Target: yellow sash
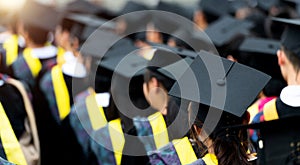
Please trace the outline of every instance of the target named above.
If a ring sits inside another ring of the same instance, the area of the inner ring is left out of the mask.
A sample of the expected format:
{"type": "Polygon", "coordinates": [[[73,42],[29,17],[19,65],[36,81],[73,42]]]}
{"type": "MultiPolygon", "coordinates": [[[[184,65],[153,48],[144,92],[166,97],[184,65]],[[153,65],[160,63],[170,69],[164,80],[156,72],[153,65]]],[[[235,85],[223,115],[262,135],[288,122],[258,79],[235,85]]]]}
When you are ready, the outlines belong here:
{"type": "Polygon", "coordinates": [[[274,99],[264,105],[263,111],[264,115],[264,119],[265,121],[269,121],[279,119],[279,118],[276,107],[276,99],[274,99]]]}
{"type": "Polygon", "coordinates": [[[23,56],[32,74],[32,75],[34,78],[37,77],[42,68],[42,65],[39,59],[35,57],[33,57],[31,53],[31,49],[27,48],[23,51],[23,56]]]}
{"type": "Polygon", "coordinates": [[[185,165],[186,164],[190,164],[196,161],[197,159],[196,155],[188,138],[186,137],[184,137],[184,138],[176,140],[173,140],[172,142],[178,156],[181,163],[181,164],[185,165]]]}
{"type": "Polygon", "coordinates": [[[27,163],[21,148],[19,143],[15,135],[10,123],[9,119],[8,119],[1,103],[0,104],[0,134],[2,142],[3,147],[8,161],[19,165],[27,165],[27,163]]]}
{"type": "Polygon", "coordinates": [[[61,47],[58,47],[57,50],[57,64],[61,66],[65,63],[64,55],[66,51],[61,47]]]}
{"type": "Polygon", "coordinates": [[[55,96],[56,101],[60,118],[62,120],[67,116],[69,115],[70,111],[70,98],[66,83],[65,82],[61,68],[57,65],[52,68],[51,73],[52,80],[55,96]]]}
{"type": "Polygon", "coordinates": [[[153,132],[154,140],[157,149],[158,149],[168,144],[169,142],[168,132],[167,129],[165,121],[161,113],[158,112],[148,117],[149,122],[151,126],[153,132]]]}
{"type": "Polygon", "coordinates": [[[207,154],[202,158],[206,165],[218,165],[218,161],[216,156],[213,154],[207,154]]]}
{"type": "Polygon", "coordinates": [[[125,143],[125,139],[122,128],[121,124],[121,120],[119,119],[115,119],[117,120],[113,120],[108,123],[108,127],[111,140],[112,146],[114,152],[116,163],[117,165],[121,165],[122,153],[125,143]]]}
{"type": "Polygon", "coordinates": [[[104,111],[102,107],[103,106],[98,106],[98,105],[96,101],[96,94],[93,90],[91,94],[86,98],[86,102],[87,110],[89,117],[93,130],[97,130],[103,127],[107,124],[107,122],[104,111]]]}
{"type": "Polygon", "coordinates": [[[17,59],[18,55],[18,36],[16,35],[12,35],[8,40],[4,42],[3,47],[6,51],[6,65],[8,66],[10,65],[17,59]]]}

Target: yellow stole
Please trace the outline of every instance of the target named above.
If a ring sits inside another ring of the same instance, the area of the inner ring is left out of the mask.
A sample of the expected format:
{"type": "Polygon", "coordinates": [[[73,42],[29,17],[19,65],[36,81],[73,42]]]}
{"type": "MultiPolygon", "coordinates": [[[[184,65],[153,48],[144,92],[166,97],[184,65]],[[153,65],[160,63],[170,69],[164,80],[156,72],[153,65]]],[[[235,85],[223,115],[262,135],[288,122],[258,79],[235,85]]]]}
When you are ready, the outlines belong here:
{"type": "Polygon", "coordinates": [[[125,139],[124,134],[123,132],[121,123],[121,119],[115,119],[117,120],[113,120],[108,123],[108,127],[109,133],[111,140],[112,146],[114,153],[115,160],[117,165],[121,165],[122,153],[125,143],[125,139]]]}
{"type": "Polygon", "coordinates": [[[270,102],[266,103],[263,109],[263,112],[265,121],[269,121],[279,119],[279,118],[276,107],[276,99],[271,100],[270,102]]]}
{"type": "Polygon", "coordinates": [[[23,56],[26,62],[27,63],[33,77],[36,78],[41,70],[42,68],[42,64],[38,58],[32,56],[32,50],[30,48],[26,48],[23,52],[23,56]]]}
{"type": "Polygon", "coordinates": [[[97,130],[104,127],[107,123],[107,119],[106,119],[104,111],[102,107],[103,106],[98,106],[96,99],[96,94],[93,89],[89,89],[91,94],[87,97],[85,101],[86,103],[87,110],[91,124],[93,130],[97,130]]]}
{"type": "Polygon", "coordinates": [[[11,162],[15,164],[23,165],[27,165],[27,163],[25,157],[23,153],[20,145],[16,137],[9,120],[7,116],[1,103],[0,104],[0,134],[2,142],[3,147],[8,161],[11,162]]]}
{"type": "Polygon", "coordinates": [[[183,164],[190,164],[196,161],[197,159],[196,155],[188,138],[186,137],[184,137],[184,138],[176,140],[173,140],[172,143],[175,149],[179,159],[182,165],[183,164]]]}
{"type": "Polygon", "coordinates": [[[6,51],[6,65],[8,66],[10,65],[17,59],[18,55],[18,36],[16,35],[12,35],[9,39],[4,42],[3,47],[6,51]]]}
{"type": "Polygon", "coordinates": [[[169,142],[168,132],[167,129],[165,121],[161,113],[159,112],[156,113],[148,117],[148,120],[151,126],[153,133],[154,140],[156,147],[156,149],[158,149],[168,144],[169,142]]]}
{"type": "Polygon", "coordinates": [[[67,116],[69,115],[71,109],[70,104],[70,98],[66,83],[65,82],[62,71],[61,67],[57,65],[52,68],[51,73],[52,82],[54,90],[56,103],[57,103],[58,111],[61,120],[62,120],[67,116]]]}

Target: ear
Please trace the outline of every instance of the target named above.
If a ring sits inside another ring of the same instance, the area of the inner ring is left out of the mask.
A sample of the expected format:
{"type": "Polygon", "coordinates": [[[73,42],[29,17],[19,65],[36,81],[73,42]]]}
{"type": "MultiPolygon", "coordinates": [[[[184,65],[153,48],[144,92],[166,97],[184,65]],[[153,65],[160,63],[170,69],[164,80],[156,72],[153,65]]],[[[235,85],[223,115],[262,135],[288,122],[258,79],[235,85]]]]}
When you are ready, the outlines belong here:
{"type": "Polygon", "coordinates": [[[232,55],[228,55],[227,58],[229,60],[235,62],[237,62],[237,58],[236,60],[232,55]]]}
{"type": "Polygon", "coordinates": [[[277,53],[278,61],[278,65],[281,66],[285,64],[286,60],[284,52],[282,50],[278,50],[277,53]]]}
{"type": "Polygon", "coordinates": [[[154,77],[152,77],[150,81],[150,83],[151,83],[153,87],[159,87],[159,83],[157,79],[154,77]]]}

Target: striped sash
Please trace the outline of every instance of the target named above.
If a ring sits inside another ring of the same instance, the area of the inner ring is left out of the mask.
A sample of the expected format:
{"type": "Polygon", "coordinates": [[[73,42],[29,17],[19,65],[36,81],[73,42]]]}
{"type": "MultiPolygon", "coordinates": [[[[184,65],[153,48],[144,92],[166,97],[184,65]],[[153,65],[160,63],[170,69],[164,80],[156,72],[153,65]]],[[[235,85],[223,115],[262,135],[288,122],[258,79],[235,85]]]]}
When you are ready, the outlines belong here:
{"type": "Polygon", "coordinates": [[[169,143],[169,140],[168,133],[165,121],[161,113],[158,112],[146,118],[134,118],[133,121],[137,131],[137,134],[142,142],[144,143],[146,151],[152,151],[162,147],[169,143]]]}
{"type": "Polygon", "coordinates": [[[0,157],[0,165],[16,165],[14,164],[9,162],[0,157]]]}
{"type": "Polygon", "coordinates": [[[276,106],[276,99],[273,99],[273,100],[269,102],[266,104],[265,105],[263,109],[264,120],[267,121],[269,121],[279,119],[279,118],[276,106]]]}
{"type": "Polygon", "coordinates": [[[196,155],[188,138],[184,136],[184,138],[176,140],[174,140],[158,150],[149,152],[148,154],[150,159],[151,164],[164,164],[166,165],[171,164],[184,164],[189,164],[194,162],[198,160],[197,159],[196,155]]]}
{"type": "Polygon", "coordinates": [[[92,134],[91,148],[93,153],[94,153],[98,160],[98,164],[105,164],[120,165],[121,163],[122,157],[122,153],[125,143],[125,139],[121,123],[121,119],[117,119],[109,122],[105,127],[100,129],[96,131],[92,134]]]}
{"type": "Polygon", "coordinates": [[[72,108],[70,115],[70,122],[71,126],[73,129],[80,144],[83,148],[84,152],[86,153],[88,152],[88,148],[87,144],[89,140],[89,134],[97,130],[106,126],[107,122],[103,108],[97,104],[95,91],[91,88],[89,88],[89,89],[83,92],[76,96],[74,105],[72,108]]]}

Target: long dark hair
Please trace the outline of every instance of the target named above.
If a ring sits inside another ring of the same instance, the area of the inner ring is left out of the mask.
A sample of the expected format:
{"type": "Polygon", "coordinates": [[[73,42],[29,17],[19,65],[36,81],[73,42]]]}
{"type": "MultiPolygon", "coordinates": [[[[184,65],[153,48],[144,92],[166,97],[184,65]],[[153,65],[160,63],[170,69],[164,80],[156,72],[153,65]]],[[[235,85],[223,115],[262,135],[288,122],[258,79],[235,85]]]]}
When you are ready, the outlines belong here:
{"type": "MultiPolygon", "coordinates": [[[[212,132],[209,137],[212,141],[212,147],[217,158],[218,164],[223,165],[239,165],[241,164],[246,165],[250,164],[248,161],[248,157],[247,152],[248,148],[247,131],[245,130],[239,130],[223,129],[221,125],[223,125],[224,121],[227,123],[226,118],[228,121],[228,114],[223,112],[222,116],[216,128],[212,132]]],[[[191,126],[190,134],[191,138],[192,138],[196,141],[197,147],[194,147],[199,156],[202,157],[208,153],[208,149],[203,143],[198,140],[198,135],[196,131],[191,126]]],[[[192,125],[196,125],[198,128],[202,128],[204,121],[197,116],[195,120],[188,122],[192,125]]],[[[248,115],[246,112],[241,118],[237,118],[236,124],[242,124],[247,122],[248,115]]],[[[195,115],[195,110],[189,110],[189,115],[195,115]]],[[[208,108],[205,106],[200,106],[199,112],[202,108],[208,108]]],[[[231,121],[233,116],[229,116],[231,121]]]]}

